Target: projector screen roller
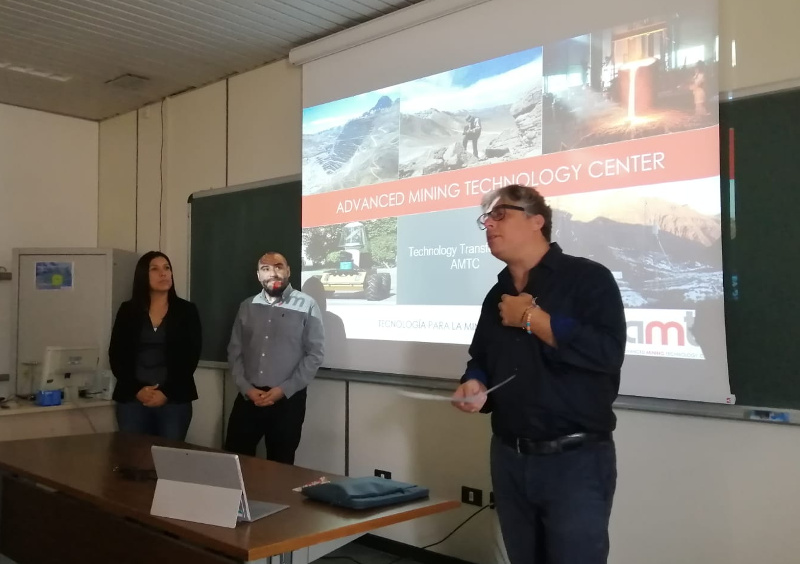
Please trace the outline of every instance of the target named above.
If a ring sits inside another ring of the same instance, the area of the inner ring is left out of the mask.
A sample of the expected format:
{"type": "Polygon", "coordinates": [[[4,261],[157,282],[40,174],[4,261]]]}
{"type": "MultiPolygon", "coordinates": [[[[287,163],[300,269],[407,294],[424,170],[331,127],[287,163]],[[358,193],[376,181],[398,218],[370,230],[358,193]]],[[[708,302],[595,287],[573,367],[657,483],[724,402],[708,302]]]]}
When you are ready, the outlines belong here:
{"type": "Polygon", "coordinates": [[[703,7],[663,10],[436,73],[306,107],[303,113],[303,283],[326,304],[326,367],[457,378],[461,375],[483,300],[504,265],[492,256],[477,222],[482,196],[509,183],[537,186],[553,209],[553,237],[567,253],[590,258],[610,268],[618,282],[626,309],[628,340],[621,392],[626,394],[732,403],[725,354],[721,247],[716,10],[703,7]]]}

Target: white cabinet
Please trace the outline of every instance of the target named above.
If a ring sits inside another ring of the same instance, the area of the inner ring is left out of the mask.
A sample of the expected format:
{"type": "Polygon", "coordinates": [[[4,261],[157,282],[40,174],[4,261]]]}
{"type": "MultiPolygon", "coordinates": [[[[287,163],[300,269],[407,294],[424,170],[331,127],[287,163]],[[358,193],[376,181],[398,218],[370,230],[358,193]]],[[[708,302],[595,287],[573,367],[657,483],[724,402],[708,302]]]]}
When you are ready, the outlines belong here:
{"type": "Polygon", "coordinates": [[[130,298],[134,269],[139,256],[132,252],[111,249],[36,248],[32,249],[14,249],[12,267],[14,271],[11,326],[11,394],[25,395],[35,392],[33,380],[41,367],[45,346],[79,347],[96,345],[101,352],[100,369],[108,369],[107,351],[114,317],[121,302],[130,298]]]}

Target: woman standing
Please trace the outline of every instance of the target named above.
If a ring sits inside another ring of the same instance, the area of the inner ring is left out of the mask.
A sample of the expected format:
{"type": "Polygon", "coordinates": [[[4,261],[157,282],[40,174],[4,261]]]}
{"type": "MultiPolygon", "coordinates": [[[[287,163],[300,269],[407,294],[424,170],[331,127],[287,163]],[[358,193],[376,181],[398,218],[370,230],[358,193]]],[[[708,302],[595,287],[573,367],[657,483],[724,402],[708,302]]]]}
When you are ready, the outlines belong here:
{"type": "Polygon", "coordinates": [[[201,345],[201,325],[196,305],[178,297],[174,288],[171,264],[168,257],[161,252],[151,251],[142,256],[136,265],[131,299],[121,304],[114,323],[109,350],[109,358],[111,369],[117,381],[113,396],[116,403],[116,415],[119,431],[154,435],[181,441],[185,440],[192,416],[192,402],[198,398],[193,374],[199,361],[201,345]]]}

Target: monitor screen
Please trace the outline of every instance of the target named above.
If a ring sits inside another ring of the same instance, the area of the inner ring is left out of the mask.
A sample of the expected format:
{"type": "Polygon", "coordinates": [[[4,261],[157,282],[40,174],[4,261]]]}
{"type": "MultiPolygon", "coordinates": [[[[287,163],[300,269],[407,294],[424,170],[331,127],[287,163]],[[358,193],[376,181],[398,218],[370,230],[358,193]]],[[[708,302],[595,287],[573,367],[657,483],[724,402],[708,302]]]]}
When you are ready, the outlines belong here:
{"type": "Polygon", "coordinates": [[[69,387],[76,388],[86,388],[93,379],[98,369],[99,357],[99,349],[95,347],[71,347],[49,346],[45,349],[43,364],[38,384],[38,390],[57,390],[69,387]]]}

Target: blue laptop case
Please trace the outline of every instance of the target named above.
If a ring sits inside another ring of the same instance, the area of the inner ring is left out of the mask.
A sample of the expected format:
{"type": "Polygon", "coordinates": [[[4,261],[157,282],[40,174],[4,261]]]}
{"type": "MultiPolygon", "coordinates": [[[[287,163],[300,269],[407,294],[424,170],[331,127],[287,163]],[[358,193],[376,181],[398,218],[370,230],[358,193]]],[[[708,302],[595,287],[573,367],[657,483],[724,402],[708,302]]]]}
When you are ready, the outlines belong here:
{"type": "Polygon", "coordinates": [[[302,494],[311,499],[327,503],[336,506],[357,509],[365,509],[386,506],[428,497],[429,490],[416,485],[375,477],[358,477],[354,478],[347,478],[334,482],[320,484],[303,488],[302,494]]]}

